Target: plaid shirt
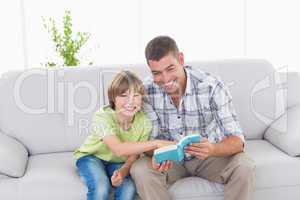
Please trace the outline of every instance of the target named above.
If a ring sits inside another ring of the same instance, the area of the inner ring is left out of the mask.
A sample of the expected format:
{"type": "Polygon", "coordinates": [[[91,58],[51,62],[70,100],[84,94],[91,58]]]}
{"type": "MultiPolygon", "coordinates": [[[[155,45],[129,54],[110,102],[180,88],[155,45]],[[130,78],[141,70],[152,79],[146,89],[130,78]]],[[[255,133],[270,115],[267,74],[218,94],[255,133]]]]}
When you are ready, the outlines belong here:
{"type": "Polygon", "coordinates": [[[151,139],[162,139],[179,141],[184,136],[196,133],[200,133],[202,137],[207,137],[210,142],[217,143],[226,137],[232,135],[238,136],[245,142],[242,130],[240,125],[232,102],[232,98],[227,87],[220,79],[200,70],[187,66],[186,65],[185,70],[187,78],[186,90],[177,109],[172,100],[159,86],[154,83],[152,77],[147,78],[144,83],[146,93],[144,100],[143,108],[152,122],[153,127],[151,135],[151,139]]]}

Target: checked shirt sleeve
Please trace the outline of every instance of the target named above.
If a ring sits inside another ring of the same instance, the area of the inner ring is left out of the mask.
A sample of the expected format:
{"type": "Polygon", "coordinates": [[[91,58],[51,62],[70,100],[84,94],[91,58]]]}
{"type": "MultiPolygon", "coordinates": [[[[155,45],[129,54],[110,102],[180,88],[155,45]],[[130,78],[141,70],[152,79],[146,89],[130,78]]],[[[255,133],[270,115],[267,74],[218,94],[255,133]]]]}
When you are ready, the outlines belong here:
{"type": "Polygon", "coordinates": [[[245,141],[242,129],[238,120],[236,112],[233,105],[232,97],[227,87],[223,82],[218,80],[218,81],[215,87],[213,88],[210,100],[210,105],[213,112],[214,117],[218,126],[219,127],[221,132],[226,136],[235,135],[241,138],[241,139],[244,143],[245,141]]]}

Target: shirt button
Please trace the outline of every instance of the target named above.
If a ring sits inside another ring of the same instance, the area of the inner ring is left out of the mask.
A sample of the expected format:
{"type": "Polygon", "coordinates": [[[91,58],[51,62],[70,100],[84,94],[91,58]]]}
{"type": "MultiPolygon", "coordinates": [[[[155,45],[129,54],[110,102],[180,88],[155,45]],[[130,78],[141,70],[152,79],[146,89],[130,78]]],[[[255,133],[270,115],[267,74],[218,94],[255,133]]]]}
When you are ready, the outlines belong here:
{"type": "Polygon", "coordinates": [[[177,116],[178,119],[182,118],[180,117],[182,116],[177,116]]]}

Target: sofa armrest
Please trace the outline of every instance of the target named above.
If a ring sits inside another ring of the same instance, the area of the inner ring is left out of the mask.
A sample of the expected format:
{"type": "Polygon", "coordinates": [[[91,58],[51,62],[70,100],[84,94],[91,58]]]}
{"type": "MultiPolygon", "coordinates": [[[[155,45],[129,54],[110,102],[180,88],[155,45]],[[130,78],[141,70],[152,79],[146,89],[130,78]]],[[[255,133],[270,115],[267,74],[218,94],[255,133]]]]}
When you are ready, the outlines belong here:
{"type": "Polygon", "coordinates": [[[264,138],[267,140],[272,144],[277,147],[291,156],[299,156],[300,154],[300,123],[299,118],[300,120],[300,107],[299,105],[288,109],[286,113],[272,123],[270,127],[265,131],[264,138]]]}
{"type": "Polygon", "coordinates": [[[14,139],[4,134],[0,131],[0,174],[4,174],[13,177],[22,177],[24,174],[27,166],[28,156],[28,152],[27,150],[21,143],[14,139]]]}

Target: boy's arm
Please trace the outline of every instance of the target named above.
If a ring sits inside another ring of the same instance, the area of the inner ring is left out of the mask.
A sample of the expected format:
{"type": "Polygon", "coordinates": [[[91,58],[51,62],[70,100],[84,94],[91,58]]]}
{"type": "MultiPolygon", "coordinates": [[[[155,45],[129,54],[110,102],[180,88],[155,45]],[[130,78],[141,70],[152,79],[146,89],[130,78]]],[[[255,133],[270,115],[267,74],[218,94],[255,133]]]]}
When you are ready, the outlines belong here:
{"type": "Polygon", "coordinates": [[[123,178],[127,176],[129,174],[130,168],[135,161],[139,158],[139,155],[132,155],[130,156],[129,156],[124,164],[120,169],[120,171],[122,175],[123,178]]]}
{"type": "Polygon", "coordinates": [[[121,185],[125,177],[129,174],[130,168],[135,160],[137,160],[139,156],[137,155],[132,155],[128,157],[126,161],[122,166],[122,167],[117,170],[116,169],[111,177],[111,182],[113,186],[117,187],[121,185]]]}
{"type": "Polygon", "coordinates": [[[160,140],[143,141],[137,142],[121,142],[116,135],[108,135],[103,138],[103,142],[107,145],[114,155],[121,156],[128,156],[140,154],[147,151],[154,150],[154,149],[169,145],[174,143],[175,142],[160,140]]]}

